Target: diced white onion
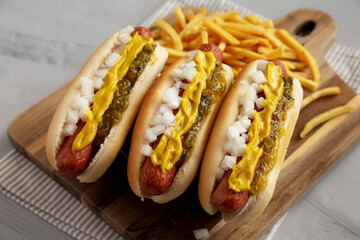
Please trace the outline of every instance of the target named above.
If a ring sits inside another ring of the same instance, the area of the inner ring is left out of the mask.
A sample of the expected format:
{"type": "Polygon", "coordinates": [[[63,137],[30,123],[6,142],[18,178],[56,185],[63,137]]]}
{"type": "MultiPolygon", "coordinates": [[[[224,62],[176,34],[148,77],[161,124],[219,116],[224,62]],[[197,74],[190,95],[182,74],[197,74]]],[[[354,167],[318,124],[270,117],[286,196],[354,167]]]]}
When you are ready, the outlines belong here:
{"type": "Polygon", "coordinates": [[[182,89],[186,89],[189,84],[190,83],[187,83],[181,82],[180,88],[182,89]]]}
{"type": "Polygon", "coordinates": [[[104,79],[108,71],[105,67],[104,69],[97,70],[94,74],[94,76],[100,77],[100,78],[104,79]]]}
{"type": "Polygon", "coordinates": [[[244,133],[240,135],[241,137],[245,139],[245,142],[248,141],[248,134],[244,133]]]}
{"type": "Polygon", "coordinates": [[[181,81],[176,81],[176,83],[172,86],[175,88],[178,90],[179,90],[181,85],[181,81]]]}
{"type": "Polygon", "coordinates": [[[170,87],[172,88],[165,89],[163,93],[162,94],[162,99],[164,102],[168,102],[167,101],[175,96],[177,96],[179,92],[179,90],[174,87],[170,87]]]}
{"type": "Polygon", "coordinates": [[[69,123],[65,125],[63,129],[64,133],[65,136],[69,136],[74,134],[77,128],[77,125],[72,123],[69,123]]]}
{"type": "Polygon", "coordinates": [[[233,145],[232,141],[227,141],[224,146],[225,153],[226,152],[231,153],[232,149],[232,145],[233,145]]]}
{"type": "Polygon", "coordinates": [[[121,43],[126,44],[129,42],[130,42],[131,38],[131,36],[127,33],[121,33],[123,34],[119,34],[118,39],[121,43]]]}
{"type": "Polygon", "coordinates": [[[78,121],[80,117],[79,115],[79,111],[75,110],[71,109],[73,110],[70,110],[67,116],[66,122],[70,124],[73,123],[71,124],[76,124],[78,121]]]}
{"type": "Polygon", "coordinates": [[[181,79],[182,70],[179,68],[177,68],[173,70],[171,74],[173,77],[178,78],[179,78],[180,81],[181,79]]]}
{"type": "Polygon", "coordinates": [[[152,128],[147,128],[149,129],[146,129],[144,136],[145,139],[150,143],[154,142],[155,140],[156,142],[157,137],[158,136],[153,133],[152,128]]]}
{"type": "Polygon", "coordinates": [[[79,109],[80,111],[79,110],[80,115],[79,113],[81,119],[83,120],[81,121],[85,121],[84,122],[88,120],[86,117],[86,111],[90,108],[86,106],[83,107],[79,109]]]}
{"type": "Polygon", "coordinates": [[[179,65],[179,67],[173,70],[172,75],[176,80],[180,81],[184,79],[190,82],[192,81],[197,71],[195,68],[196,65],[194,61],[191,61],[189,63],[179,65]],[[194,63],[192,64],[191,62],[192,62],[194,63]]]}
{"type": "Polygon", "coordinates": [[[163,133],[164,133],[165,129],[166,128],[162,125],[158,125],[153,127],[152,126],[151,131],[152,131],[154,135],[158,136],[163,133]]]}
{"type": "Polygon", "coordinates": [[[162,113],[160,114],[167,112],[168,111],[172,111],[172,109],[168,106],[166,104],[162,104],[159,109],[159,113],[162,113]]]}
{"type": "Polygon", "coordinates": [[[87,101],[86,99],[82,97],[79,97],[73,102],[72,107],[74,109],[81,110],[82,108],[90,106],[89,105],[88,99],[87,101]]]}
{"type": "Polygon", "coordinates": [[[198,230],[193,230],[194,235],[196,239],[208,238],[210,236],[208,230],[206,229],[196,229],[198,230]]]}
{"type": "Polygon", "coordinates": [[[257,99],[257,95],[255,87],[253,85],[249,85],[246,89],[245,97],[247,101],[248,98],[249,99],[255,101],[257,99]]]}
{"type": "Polygon", "coordinates": [[[132,26],[128,25],[128,26],[119,31],[119,35],[124,34],[129,34],[133,32],[134,30],[134,28],[132,26]]]}
{"type": "Polygon", "coordinates": [[[224,170],[226,171],[226,170],[230,169],[234,166],[235,166],[237,158],[238,157],[234,156],[225,155],[224,158],[221,163],[220,167],[224,170]]]}
{"type": "Polygon", "coordinates": [[[185,79],[189,82],[193,82],[192,81],[195,76],[197,72],[198,71],[194,68],[188,68],[184,71],[183,72],[183,79],[185,79]]]}
{"type": "Polygon", "coordinates": [[[239,134],[236,127],[234,126],[230,126],[227,131],[227,136],[229,140],[235,140],[238,136],[239,138],[239,134]]]}
{"type": "Polygon", "coordinates": [[[249,127],[251,123],[251,121],[248,116],[244,115],[242,116],[238,116],[238,120],[240,121],[242,126],[246,129],[248,130],[249,127]]]}
{"type": "Polygon", "coordinates": [[[254,100],[249,99],[245,99],[245,101],[243,105],[243,110],[242,114],[246,115],[250,118],[253,118],[254,114],[254,100]]]}
{"type": "Polygon", "coordinates": [[[162,123],[165,126],[172,126],[175,122],[176,118],[173,114],[172,111],[168,111],[163,114],[162,123]]]}
{"type": "Polygon", "coordinates": [[[235,127],[238,133],[239,134],[247,132],[247,129],[243,126],[241,121],[237,121],[231,126],[235,127]]]}
{"type": "Polygon", "coordinates": [[[221,180],[224,174],[224,168],[223,170],[220,166],[217,170],[216,175],[216,180],[219,181],[221,180]]]}
{"type": "Polygon", "coordinates": [[[195,61],[190,61],[186,63],[186,68],[195,68],[196,66],[196,65],[195,61]]]}
{"type": "Polygon", "coordinates": [[[168,136],[171,136],[172,128],[173,127],[169,127],[165,129],[164,134],[168,136]]]}
{"type": "Polygon", "coordinates": [[[116,53],[111,53],[107,58],[105,61],[106,66],[110,68],[117,62],[120,57],[120,55],[116,53]]]}
{"type": "Polygon", "coordinates": [[[259,97],[261,98],[258,98],[255,102],[258,109],[260,109],[264,108],[262,105],[265,99],[263,97],[259,97]]]}
{"type": "Polygon", "coordinates": [[[122,50],[123,50],[126,45],[119,42],[119,45],[115,48],[114,49],[112,52],[115,53],[120,54],[122,50]]]}
{"type": "Polygon", "coordinates": [[[105,63],[101,63],[99,68],[102,69],[107,69],[108,68],[105,63]]]}
{"type": "Polygon", "coordinates": [[[194,50],[189,52],[188,51],[188,56],[191,60],[192,59],[195,57],[196,53],[200,51],[201,50],[194,50]]]}
{"type": "Polygon", "coordinates": [[[144,155],[145,156],[150,156],[151,152],[153,151],[152,147],[148,144],[146,144],[142,146],[140,150],[140,153],[144,155]]]}
{"type": "Polygon", "coordinates": [[[172,87],[167,89],[163,92],[162,97],[163,102],[167,104],[170,108],[175,109],[179,107],[182,98],[178,96],[178,91],[176,88],[172,87]]]}
{"type": "Polygon", "coordinates": [[[236,156],[242,156],[244,154],[246,145],[245,144],[245,139],[242,137],[238,137],[240,138],[235,139],[233,143],[231,154],[231,155],[236,156]]]}
{"type": "Polygon", "coordinates": [[[261,59],[258,61],[257,68],[257,69],[263,72],[265,71],[266,67],[266,66],[268,63],[268,61],[266,60],[261,59]]]}
{"type": "Polygon", "coordinates": [[[93,94],[94,92],[94,82],[90,79],[87,77],[82,77],[80,78],[81,84],[81,92],[82,96],[88,96],[93,94]]]}
{"type": "Polygon", "coordinates": [[[94,95],[95,94],[90,94],[92,95],[82,96],[82,97],[86,99],[87,101],[88,99],[89,104],[92,104],[93,103],[94,95]]]}
{"type": "Polygon", "coordinates": [[[263,90],[260,86],[259,88],[259,84],[255,83],[252,83],[252,87],[253,85],[257,93],[262,92],[263,92],[263,90]]]}
{"type": "Polygon", "coordinates": [[[266,79],[263,72],[261,71],[257,71],[255,72],[254,72],[250,75],[255,83],[260,84],[264,83],[265,81],[266,83],[266,79]]]}
{"type": "Polygon", "coordinates": [[[101,89],[103,83],[103,79],[99,77],[93,77],[92,80],[93,78],[94,85],[94,89],[97,90],[101,89]]]}

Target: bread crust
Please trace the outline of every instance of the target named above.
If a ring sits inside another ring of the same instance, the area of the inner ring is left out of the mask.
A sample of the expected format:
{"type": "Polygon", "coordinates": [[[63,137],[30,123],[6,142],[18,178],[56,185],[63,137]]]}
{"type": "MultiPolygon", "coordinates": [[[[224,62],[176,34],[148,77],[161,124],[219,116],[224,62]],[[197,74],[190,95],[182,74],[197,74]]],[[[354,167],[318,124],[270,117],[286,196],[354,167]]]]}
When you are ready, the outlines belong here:
{"type": "Polygon", "coordinates": [[[203,124],[197,136],[191,156],[178,170],[168,190],[159,195],[150,195],[142,191],[140,187],[139,178],[140,170],[146,157],[139,152],[143,144],[146,144],[144,137],[145,132],[159,107],[162,102],[161,95],[162,91],[170,87],[174,84],[174,81],[170,81],[171,72],[185,59],[181,59],[172,65],[164,72],[161,75],[154,84],[145,98],[136,121],[133,132],[130,151],[127,171],[128,179],[131,188],[136,195],[140,197],[149,198],[158,203],[163,203],[168,202],[182,194],[190,184],[194,178],[200,164],[202,156],[206,146],[208,137],[211,131],[211,128],[215,119],[219,108],[225,95],[230,88],[233,78],[233,74],[229,66],[222,64],[222,65],[225,70],[225,78],[227,83],[225,92],[212,107],[211,111],[206,120],[203,124]]]}
{"type": "MultiPolygon", "coordinates": [[[[82,174],[76,177],[82,182],[95,182],[101,177],[112,163],[117,155],[125,139],[127,134],[131,127],[143,99],[151,85],[159,74],[166,62],[168,54],[166,50],[158,45],[154,50],[153,55],[157,61],[149,62],[138,79],[130,93],[129,98],[129,105],[123,114],[122,120],[117,125],[113,126],[109,134],[105,139],[96,155],[92,158],[88,166],[82,174]]],[[[56,164],[56,156],[65,138],[62,133],[62,129],[66,121],[67,115],[73,102],[80,96],[81,90],[81,83],[80,78],[83,76],[92,76],[97,69],[111,51],[117,38],[117,33],[115,33],[103,43],[98,48],[87,61],[77,75],[72,81],[68,89],[59,104],[51,120],[46,140],[46,154],[49,162],[54,169],[58,170],[56,164]]]]}
{"type": "MultiPolygon", "coordinates": [[[[254,61],[247,66],[236,79],[225,100],[220,110],[217,118],[206,149],[200,173],[199,186],[199,196],[200,202],[205,211],[213,216],[218,210],[210,203],[210,198],[215,186],[216,172],[222,160],[226,153],[223,149],[223,145],[218,144],[227,142],[227,128],[235,122],[239,111],[233,111],[233,109],[240,109],[240,104],[238,100],[238,96],[242,92],[244,87],[241,83],[249,80],[248,76],[256,70],[258,61],[254,61]]],[[[225,221],[230,221],[236,219],[237,223],[244,224],[256,218],[266,207],[271,200],[279,173],[289,144],[292,136],[299,113],[303,95],[302,87],[297,79],[293,79],[293,90],[292,94],[294,99],[294,104],[287,114],[287,118],[284,125],[285,129],[285,133],[280,140],[280,145],[278,151],[278,157],[275,165],[272,171],[267,175],[268,179],[266,188],[255,196],[249,198],[243,209],[239,212],[235,213],[222,213],[222,216],[225,221]]]]}

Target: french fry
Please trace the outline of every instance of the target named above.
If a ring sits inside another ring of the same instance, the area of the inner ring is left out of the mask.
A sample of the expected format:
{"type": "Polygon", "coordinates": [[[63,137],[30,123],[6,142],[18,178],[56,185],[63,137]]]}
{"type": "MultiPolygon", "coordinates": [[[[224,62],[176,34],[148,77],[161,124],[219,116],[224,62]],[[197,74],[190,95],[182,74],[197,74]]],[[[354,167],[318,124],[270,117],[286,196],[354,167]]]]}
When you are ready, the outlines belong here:
{"type": "Polygon", "coordinates": [[[164,31],[166,30],[160,29],[160,35],[162,39],[163,39],[167,42],[172,42],[172,38],[167,34],[168,33],[164,31]]]}
{"type": "Polygon", "coordinates": [[[315,82],[304,77],[300,75],[295,74],[295,73],[290,70],[288,65],[285,64],[284,66],[286,70],[286,71],[289,75],[294,76],[300,81],[301,86],[308,89],[312,91],[315,91],[318,86],[318,83],[315,82]]]}
{"type": "Polygon", "coordinates": [[[227,60],[234,60],[238,59],[239,61],[240,57],[232,54],[228,52],[223,52],[223,55],[224,61],[227,60]]]}
{"type": "Polygon", "coordinates": [[[180,59],[176,57],[169,57],[167,60],[166,64],[171,64],[177,61],[178,60],[180,59]]]}
{"type": "Polygon", "coordinates": [[[294,70],[301,70],[305,68],[306,67],[306,63],[302,62],[287,60],[281,60],[281,61],[284,65],[288,65],[293,66],[289,69],[294,70]]]}
{"type": "Polygon", "coordinates": [[[240,73],[233,67],[231,67],[231,69],[233,72],[234,76],[236,76],[240,73]]]}
{"type": "Polygon", "coordinates": [[[295,51],[300,58],[300,59],[305,61],[307,63],[310,70],[312,74],[312,77],[315,82],[319,82],[320,80],[320,74],[316,59],[298,42],[296,41],[294,37],[289,34],[286,30],[282,29],[277,29],[276,32],[281,40],[287,45],[295,50],[295,51]]]}
{"type": "Polygon", "coordinates": [[[302,102],[301,109],[305,108],[308,105],[312,102],[318,99],[326,96],[339,95],[340,93],[340,88],[337,86],[333,86],[335,87],[330,87],[326,88],[316,91],[304,98],[302,102]]]}
{"type": "Polygon", "coordinates": [[[294,61],[298,60],[298,57],[295,52],[290,52],[285,50],[282,54],[281,57],[281,58],[289,60],[294,60],[294,61]]]}
{"type": "Polygon", "coordinates": [[[317,89],[318,85],[318,83],[316,82],[295,74],[290,71],[287,72],[291,74],[291,75],[295,75],[296,77],[300,82],[302,87],[306,88],[312,91],[315,91],[317,89]]]}
{"type": "Polygon", "coordinates": [[[196,49],[200,48],[202,44],[202,39],[200,34],[198,37],[194,39],[190,42],[189,43],[189,47],[192,49],[196,49]]]}
{"type": "Polygon", "coordinates": [[[280,47],[280,46],[284,45],[286,51],[293,51],[293,49],[292,49],[283,43],[276,35],[276,29],[274,28],[266,28],[263,36],[270,41],[274,48],[280,47]]]}
{"type": "Polygon", "coordinates": [[[153,39],[159,39],[157,38],[161,37],[161,29],[157,28],[151,31],[151,35],[153,36],[153,39]]]}
{"type": "Polygon", "coordinates": [[[169,55],[169,57],[176,57],[178,58],[183,57],[187,55],[187,52],[185,51],[178,50],[166,47],[164,47],[168,53],[169,55]]]}
{"type": "Polygon", "coordinates": [[[246,64],[254,60],[261,59],[279,59],[286,68],[289,74],[297,77],[300,81],[303,87],[314,91],[319,84],[317,81],[320,77],[319,71],[315,59],[311,56],[309,52],[303,51],[303,47],[288,33],[284,30],[274,28],[274,23],[270,20],[264,21],[256,16],[249,15],[244,18],[239,15],[236,11],[220,12],[215,12],[211,13],[206,16],[206,9],[201,8],[196,15],[192,10],[185,12],[180,7],[175,7],[174,11],[177,21],[175,25],[171,28],[158,21],[154,24],[159,27],[152,31],[153,35],[158,43],[167,48],[170,58],[168,62],[174,62],[175,59],[185,55],[185,50],[188,51],[199,49],[202,44],[209,43],[216,44],[223,52],[224,62],[228,64],[232,67],[235,74],[239,73],[246,64]]]}
{"type": "Polygon", "coordinates": [[[270,29],[266,29],[263,35],[265,38],[269,40],[272,45],[272,46],[277,47],[279,47],[284,44],[272,33],[270,29]]]}
{"type": "Polygon", "coordinates": [[[251,23],[257,25],[259,25],[264,22],[257,16],[255,15],[247,15],[245,18],[245,20],[249,21],[251,23]]]}
{"type": "Polygon", "coordinates": [[[187,21],[190,22],[195,16],[194,12],[191,10],[189,10],[186,16],[187,21]]]}
{"type": "Polygon", "coordinates": [[[269,51],[268,52],[264,54],[268,59],[275,59],[281,57],[284,51],[284,47],[282,46],[279,47],[273,50],[269,51]]]}
{"type": "Polygon", "coordinates": [[[206,44],[209,43],[208,37],[208,33],[204,28],[201,32],[201,34],[202,44],[206,44]]]}
{"type": "Polygon", "coordinates": [[[238,23],[226,22],[222,22],[218,24],[226,30],[231,29],[235,29],[235,30],[250,34],[261,35],[263,35],[265,31],[263,27],[256,25],[252,25],[251,23],[247,24],[238,23]]]}
{"type": "Polygon", "coordinates": [[[300,135],[301,138],[304,138],[309,132],[322,123],[323,123],[341,114],[347,113],[352,111],[354,110],[354,106],[350,104],[348,104],[338,107],[332,109],[320,114],[313,118],[305,124],[305,126],[301,132],[300,135]]]}
{"type": "Polygon", "coordinates": [[[248,21],[247,21],[242,17],[238,15],[228,20],[232,20],[229,22],[235,22],[239,23],[246,24],[250,25],[248,21]]]}
{"type": "Polygon", "coordinates": [[[184,28],[186,24],[186,20],[183,12],[180,7],[175,7],[174,10],[175,14],[177,17],[177,22],[178,26],[182,29],[184,28]]]}
{"type": "Polygon", "coordinates": [[[221,40],[218,46],[220,50],[224,51],[227,45],[225,41],[222,40],[222,42],[221,40]]]}
{"type": "Polygon", "coordinates": [[[184,38],[192,32],[191,30],[196,26],[198,26],[205,16],[206,12],[206,10],[202,8],[199,11],[199,13],[193,17],[180,33],[179,35],[180,39],[182,39],[184,38]]]}
{"type": "Polygon", "coordinates": [[[310,79],[311,77],[311,73],[307,72],[293,71],[292,72],[293,74],[299,76],[310,79]]]}
{"type": "Polygon", "coordinates": [[[156,26],[157,26],[161,29],[165,31],[172,39],[174,44],[174,48],[178,50],[183,50],[183,48],[181,40],[179,36],[176,32],[172,26],[167,23],[162,19],[158,19],[154,22],[156,26]]]}
{"type": "Polygon", "coordinates": [[[271,20],[267,20],[263,22],[260,24],[260,25],[265,28],[274,28],[274,24],[271,20]]]}
{"type": "Polygon", "coordinates": [[[171,44],[167,41],[163,39],[158,39],[160,40],[155,40],[156,42],[162,46],[167,46],[171,44]]]}
{"type": "Polygon", "coordinates": [[[181,31],[181,29],[179,25],[180,24],[176,24],[174,27],[174,28],[177,34],[178,32],[178,35],[181,31]]]}
{"type": "Polygon", "coordinates": [[[238,31],[234,29],[228,29],[227,31],[235,37],[239,39],[240,40],[255,39],[259,41],[258,44],[269,48],[273,48],[273,47],[268,40],[259,36],[257,36],[253,35],[238,31]]]}
{"type": "Polygon", "coordinates": [[[216,16],[219,16],[221,19],[226,20],[232,19],[233,17],[238,16],[238,12],[236,11],[229,11],[224,13],[220,13],[216,16]]]}
{"type": "Polygon", "coordinates": [[[257,39],[244,39],[246,40],[241,40],[240,42],[240,46],[244,47],[253,46],[259,43],[259,40],[257,39]]]}
{"type": "Polygon", "coordinates": [[[239,55],[243,57],[248,58],[251,60],[260,59],[267,59],[267,57],[261,54],[256,53],[239,47],[229,46],[226,49],[226,51],[235,55],[239,55]]]}
{"type": "Polygon", "coordinates": [[[242,68],[246,66],[247,64],[247,63],[240,60],[236,60],[235,58],[235,60],[229,59],[230,60],[225,60],[225,64],[226,63],[229,65],[236,67],[240,67],[242,68]]]}
{"type": "Polygon", "coordinates": [[[223,29],[220,25],[214,22],[213,20],[209,19],[204,19],[204,26],[214,32],[219,35],[220,38],[233,45],[239,45],[240,43],[240,41],[238,40],[229,33],[223,29]]]}

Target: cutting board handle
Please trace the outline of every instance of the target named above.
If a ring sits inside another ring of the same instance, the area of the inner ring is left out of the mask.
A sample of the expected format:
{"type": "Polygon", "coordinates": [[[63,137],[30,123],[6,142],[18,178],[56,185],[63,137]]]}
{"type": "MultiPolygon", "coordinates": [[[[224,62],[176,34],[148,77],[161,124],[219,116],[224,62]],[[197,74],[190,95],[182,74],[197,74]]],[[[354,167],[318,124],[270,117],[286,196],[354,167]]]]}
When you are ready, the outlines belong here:
{"type": "Polygon", "coordinates": [[[308,49],[312,49],[312,54],[317,58],[322,58],[324,54],[330,47],[334,42],[336,38],[337,32],[337,27],[335,22],[333,18],[328,14],[318,10],[312,9],[300,9],[291,12],[283,17],[275,21],[276,28],[284,28],[288,30],[296,39],[308,49]]]}

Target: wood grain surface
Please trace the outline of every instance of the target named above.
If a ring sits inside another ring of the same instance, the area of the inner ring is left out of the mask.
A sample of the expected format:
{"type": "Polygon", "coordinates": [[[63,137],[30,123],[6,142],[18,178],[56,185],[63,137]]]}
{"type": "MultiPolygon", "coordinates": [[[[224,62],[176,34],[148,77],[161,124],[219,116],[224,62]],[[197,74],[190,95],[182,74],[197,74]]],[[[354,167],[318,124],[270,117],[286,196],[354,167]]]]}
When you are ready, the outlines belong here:
{"type": "Polygon", "coordinates": [[[193,229],[206,228],[210,229],[212,234],[211,239],[258,239],[286,212],[330,170],[360,138],[360,97],[340,79],[324,60],[323,55],[335,40],[336,34],[336,26],[332,18],[322,12],[309,9],[304,9],[292,12],[276,21],[276,26],[287,29],[291,34],[305,32],[300,30],[306,28],[306,24],[312,21],[315,25],[314,30],[308,35],[297,38],[317,59],[322,76],[320,88],[337,85],[341,88],[341,95],[325,98],[317,101],[302,110],[289,148],[286,160],[278,181],[272,201],[261,216],[248,225],[239,226],[234,223],[224,225],[219,214],[211,216],[203,211],[197,199],[197,178],[182,197],[168,203],[160,205],[148,200],[142,201],[131,192],[126,177],[126,163],[130,140],[130,134],[113,165],[98,182],[91,184],[80,183],[76,180],[64,177],[51,168],[47,161],[45,153],[45,138],[49,123],[57,105],[67,88],[67,84],[51,94],[14,119],[9,126],[8,133],[11,142],[15,147],[19,151],[76,197],[85,205],[118,231],[127,239],[193,239],[193,229]],[[350,100],[356,108],[350,114],[339,116],[316,128],[304,139],[299,139],[299,133],[307,121],[316,115],[331,108],[348,103],[350,100]],[[336,141],[341,137],[342,141],[336,141]]]}

